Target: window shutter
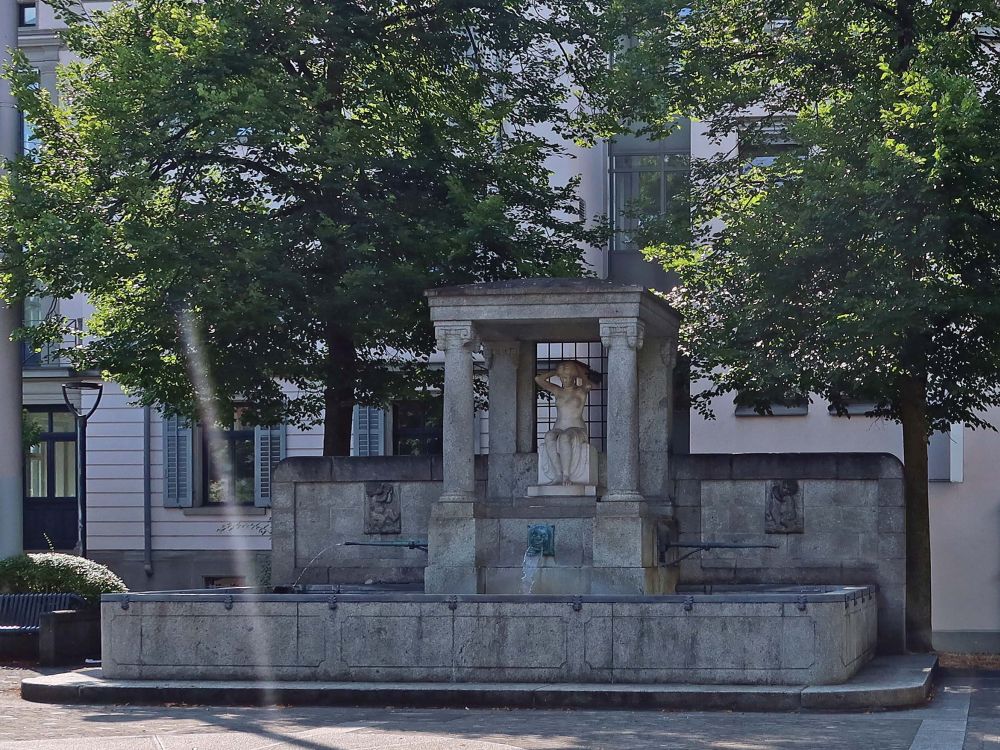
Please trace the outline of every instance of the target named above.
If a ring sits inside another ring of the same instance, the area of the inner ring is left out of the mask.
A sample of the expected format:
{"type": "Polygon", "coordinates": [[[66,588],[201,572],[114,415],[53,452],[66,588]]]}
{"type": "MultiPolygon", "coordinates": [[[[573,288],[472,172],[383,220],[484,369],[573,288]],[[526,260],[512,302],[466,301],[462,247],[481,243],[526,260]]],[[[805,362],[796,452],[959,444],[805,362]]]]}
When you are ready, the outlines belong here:
{"type": "Polygon", "coordinates": [[[192,450],[192,430],[188,421],[175,417],[171,417],[163,420],[163,462],[164,474],[163,503],[165,507],[193,507],[192,450]]]}
{"type": "Polygon", "coordinates": [[[274,468],[286,455],[286,426],[282,424],[271,427],[255,427],[255,458],[256,462],[255,477],[255,507],[270,507],[272,495],[272,475],[274,468]]]}
{"type": "Polygon", "coordinates": [[[352,456],[379,456],[384,454],[384,428],[385,416],[383,410],[371,407],[355,406],[352,435],[352,456]]]}

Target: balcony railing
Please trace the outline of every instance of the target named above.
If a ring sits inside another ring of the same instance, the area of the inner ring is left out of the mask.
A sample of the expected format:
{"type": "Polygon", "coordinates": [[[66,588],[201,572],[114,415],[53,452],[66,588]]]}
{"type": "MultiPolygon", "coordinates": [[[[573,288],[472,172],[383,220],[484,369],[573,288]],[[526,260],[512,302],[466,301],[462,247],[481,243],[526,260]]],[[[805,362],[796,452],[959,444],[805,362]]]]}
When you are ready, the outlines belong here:
{"type": "Polygon", "coordinates": [[[28,343],[22,342],[21,347],[23,369],[62,369],[69,368],[71,364],[66,354],[67,350],[78,347],[82,344],[82,320],[73,320],[73,330],[66,334],[61,341],[47,343],[39,350],[34,350],[28,343]]]}

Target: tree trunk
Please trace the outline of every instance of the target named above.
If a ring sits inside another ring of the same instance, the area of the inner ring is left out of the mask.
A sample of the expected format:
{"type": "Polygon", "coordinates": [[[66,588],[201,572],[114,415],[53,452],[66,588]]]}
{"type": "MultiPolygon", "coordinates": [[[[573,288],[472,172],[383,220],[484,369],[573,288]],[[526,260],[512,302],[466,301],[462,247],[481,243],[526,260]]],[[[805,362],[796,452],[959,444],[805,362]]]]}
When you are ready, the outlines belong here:
{"type": "Polygon", "coordinates": [[[928,469],[928,425],[926,395],[926,383],[923,378],[907,377],[902,384],[900,394],[900,411],[903,439],[906,552],[906,626],[908,651],[926,652],[931,650],[931,558],[929,520],[928,469]]]}
{"type": "Polygon", "coordinates": [[[332,323],[328,328],[327,345],[328,349],[324,395],[324,433],[323,456],[350,456],[353,413],[355,403],[356,355],[353,342],[332,323]]]}

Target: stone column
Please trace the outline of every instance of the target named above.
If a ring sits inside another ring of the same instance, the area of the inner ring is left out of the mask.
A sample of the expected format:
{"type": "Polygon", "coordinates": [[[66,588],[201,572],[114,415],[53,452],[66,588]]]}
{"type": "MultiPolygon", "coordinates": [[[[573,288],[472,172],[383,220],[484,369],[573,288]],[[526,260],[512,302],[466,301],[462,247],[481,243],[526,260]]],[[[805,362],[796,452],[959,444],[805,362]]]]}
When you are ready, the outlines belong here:
{"type": "Polygon", "coordinates": [[[472,500],[475,495],[474,448],[475,410],[473,376],[473,353],[480,345],[473,332],[471,321],[439,325],[435,327],[438,349],[445,353],[445,362],[443,428],[443,492],[440,500],[458,502],[472,500]]]}
{"type": "Polygon", "coordinates": [[[639,491],[639,460],[638,433],[639,429],[637,351],[643,346],[644,326],[637,318],[603,318],[599,320],[601,340],[608,352],[607,427],[606,445],[607,461],[607,472],[605,501],[642,501],[639,491]]]}
{"type": "Polygon", "coordinates": [[[535,342],[522,342],[520,349],[517,372],[517,408],[516,445],[516,453],[534,453],[537,441],[536,424],[537,387],[534,380],[537,367],[537,346],[535,342]]]}
{"type": "Polygon", "coordinates": [[[424,572],[424,587],[426,593],[469,594],[478,592],[478,573],[476,565],[477,533],[475,484],[473,354],[478,345],[471,322],[447,322],[435,326],[438,347],[445,355],[443,450],[443,485],[441,497],[432,507],[428,533],[428,563],[424,572]]]}
{"type": "Polygon", "coordinates": [[[672,383],[676,344],[673,339],[647,336],[638,357],[639,405],[638,439],[639,443],[639,491],[647,501],[665,501],[668,496],[668,457],[673,409],[672,383]]]}
{"type": "Polygon", "coordinates": [[[483,349],[488,373],[489,395],[489,464],[487,496],[491,498],[507,498],[513,495],[514,461],[518,415],[518,363],[521,346],[519,341],[502,340],[484,342],[483,349]]]}

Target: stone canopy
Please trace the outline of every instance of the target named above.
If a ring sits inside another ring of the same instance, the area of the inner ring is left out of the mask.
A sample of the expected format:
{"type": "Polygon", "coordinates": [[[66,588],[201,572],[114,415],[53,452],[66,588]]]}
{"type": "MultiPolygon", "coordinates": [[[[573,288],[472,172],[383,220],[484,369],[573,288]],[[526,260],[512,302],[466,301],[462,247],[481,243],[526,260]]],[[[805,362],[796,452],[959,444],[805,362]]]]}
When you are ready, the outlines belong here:
{"type": "Polygon", "coordinates": [[[473,323],[481,340],[494,338],[536,342],[548,342],[600,340],[600,319],[634,320],[642,323],[646,336],[668,338],[677,336],[678,315],[669,305],[640,286],[599,279],[544,278],[461,285],[430,290],[426,293],[434,325],[467,321],[473,323]]]}
{"type": "Polygon", "coordinates": [[[426,293],[439,348],[445,358],[442,495],[432,512],[425,586],[427,592],[468,593],[495,591],[487,560],[491,534],[488,517],[517,517],[524,489],[518,478],[538,469],[536,423],[536,342],[601,342],[607,354],[606,391],[606,447],[596,498],[562,498],[560,503],[537,501],[531,508],[532,517],[552,520],[552,533],[564,540],[560,527],[571,528],[566,515],[594,518],[585,535],[593,540],[581,563],[560,571],[561,593],[663,593],[671,588],[666,572],[657,567],[656,534],[668,509],[668,448],[672,417],[672,381],[679,317],[663,300],[639,286],[593,279],[532,279],[437,288],[426,293]],[[489,454],[486,491],[477,488],[474,449],[475,410],[473,356],[482,348],[489,381],[489,454]]]}

